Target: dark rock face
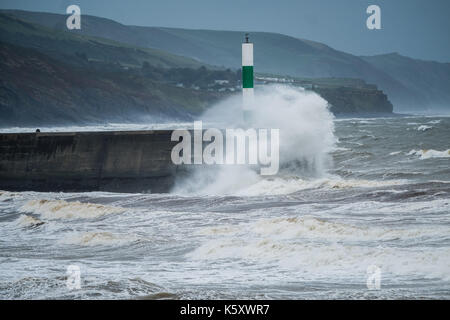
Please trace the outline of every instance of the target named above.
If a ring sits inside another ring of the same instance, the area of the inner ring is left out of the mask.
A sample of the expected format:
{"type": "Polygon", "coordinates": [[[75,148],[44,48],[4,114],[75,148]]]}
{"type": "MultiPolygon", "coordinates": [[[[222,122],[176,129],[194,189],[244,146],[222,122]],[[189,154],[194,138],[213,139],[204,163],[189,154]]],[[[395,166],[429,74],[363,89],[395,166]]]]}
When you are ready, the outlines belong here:
{"type": "Polygon", "coordinates": [[[92,70],[88,68],[74,67],[48,57],[31,49],[0,43],[0,126],[38,126],[60,124],[72,124],[95,123],[107,121],[138,122],[144,119],[190,119],[190,115],[202,112],[207,106],[218,98],[218,94],[207,92],[200,92],[156,82],[148,78],[136,76],[131,72],[125,71],[116,71],[92,70]]]}
{"type": "Polygon", "coordinates": [[[27,190],[44,191],[92,191],[141,192],[167,192],[173,184],[175,172],[177,168],[172,162],[170,157],[172,148],[177,142],[171,142],[171,130],[163,131],[103,132],[64,133],[36,133],[0,134],[0,189],[23,191],[27,190]]]}
{"type": "Polygon", "coordinates": [[[335,114],[352,114],[356,113],[360,114],[371,113],[392,113],[393,109],[393,105],[388,99],[387,95],[381,91],[376,89],[367,89],[359,88],[357,89],[345,87],[340,87],[336,88],[315,88],[314,91],[321,95],[324,99],[328,101],[331,106],[330,110],[335,114]]]}

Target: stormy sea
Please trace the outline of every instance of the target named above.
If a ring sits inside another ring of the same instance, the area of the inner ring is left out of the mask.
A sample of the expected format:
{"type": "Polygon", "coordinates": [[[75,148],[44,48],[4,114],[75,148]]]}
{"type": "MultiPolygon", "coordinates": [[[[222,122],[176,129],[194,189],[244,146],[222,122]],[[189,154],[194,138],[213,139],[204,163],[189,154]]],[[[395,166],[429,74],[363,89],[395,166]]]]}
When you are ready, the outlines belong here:
{"type": "MultiPolygon", "coordinates": [[[[83,193],[0,192],[0,299],[353,299],[450,299],[450,117],[414,115],[380,118],[335,118],[329,112],[324,101],[316,96],[277,88],[278,94],[263,97],[261,126],[269,120],[280,128],[281,168],[276,176],[261,176],[248,168],[226,168],[215,172],[199,169],[190,178],[178,181],[172,191],[166,194],[89,192],[83,193]],[[79,268],[79,288],[71,288],[68,284],[70,266],[79,268]]],[[[105,124],[97,127],[65,127],[41,128],[42,131],[103,130],[127,130],[157,128],[170,125],[105,124]]],[[[36,128],[5,128],[3,132],[28,131],[36,128]]],[[[216,117],[227,118],[218,111],[216,117]]]]}

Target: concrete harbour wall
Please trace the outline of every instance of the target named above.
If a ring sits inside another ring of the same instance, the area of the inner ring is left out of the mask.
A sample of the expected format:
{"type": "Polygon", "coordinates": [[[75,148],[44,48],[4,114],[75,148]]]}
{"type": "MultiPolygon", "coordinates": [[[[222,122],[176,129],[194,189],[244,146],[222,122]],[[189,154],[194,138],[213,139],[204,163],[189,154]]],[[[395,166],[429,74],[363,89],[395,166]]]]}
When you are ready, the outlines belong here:
{"type": "Polygon", "coordinates": [[[180,169],[172,163],[170,156],[172,148],[177,142],[170,141],[172,130],[152,131],[89,132],[45,133],[14,133],[0,134],[0,189],[22,191],[28,190],[39,191],[104,191],[127,192],[165,192],[169,191],[174,182],[175,172],[180,169]]]}

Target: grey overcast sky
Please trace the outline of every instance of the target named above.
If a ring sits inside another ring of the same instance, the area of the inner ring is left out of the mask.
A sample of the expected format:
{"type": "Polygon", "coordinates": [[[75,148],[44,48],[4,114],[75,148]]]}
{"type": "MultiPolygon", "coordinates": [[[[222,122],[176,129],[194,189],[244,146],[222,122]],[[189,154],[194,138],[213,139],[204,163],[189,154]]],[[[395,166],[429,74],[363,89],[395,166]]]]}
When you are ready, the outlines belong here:
{"type": "Polygon", "coordinates": [[[394,52],[416,58],[446,62],[450,62],[450,0],[130,0],[126,1],[111,0],[0,0],[0,8],[51,12],[65,14],[66,7],[71,4],[80,5],[81,13],[109,18],[125,24],[147,26],[160,26],[201,29],[277,32],[301,38],[322,42],[336,49],[359,55],[369,55],[394,52]],[[381,30],[368,30],[366,26],[367,8],[371,3],[381,7],[381,30]]]}

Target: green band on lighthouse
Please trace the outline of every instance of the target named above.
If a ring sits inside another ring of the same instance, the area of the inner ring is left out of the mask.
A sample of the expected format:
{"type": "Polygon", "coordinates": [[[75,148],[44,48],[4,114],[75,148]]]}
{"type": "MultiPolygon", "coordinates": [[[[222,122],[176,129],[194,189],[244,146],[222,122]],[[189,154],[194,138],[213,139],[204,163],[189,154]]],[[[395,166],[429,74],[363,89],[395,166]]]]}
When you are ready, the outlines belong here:
{"type": "Polygon", "coordinates": [[[253,88],[253,66],[242,66],[242,76],[243,88],[253,88]]]}
{"type": "Polygon", "coordinates": [[[246,35],[246,42],[242,44],[242,99],[243,97],[242,104],[243,116],[245,123],[249,123],[252,118],[252,114],[254,106],[254,91],[253,87],[254,85],[253,62],[253,43],[248,42],[248,35],[246,35]]]}

